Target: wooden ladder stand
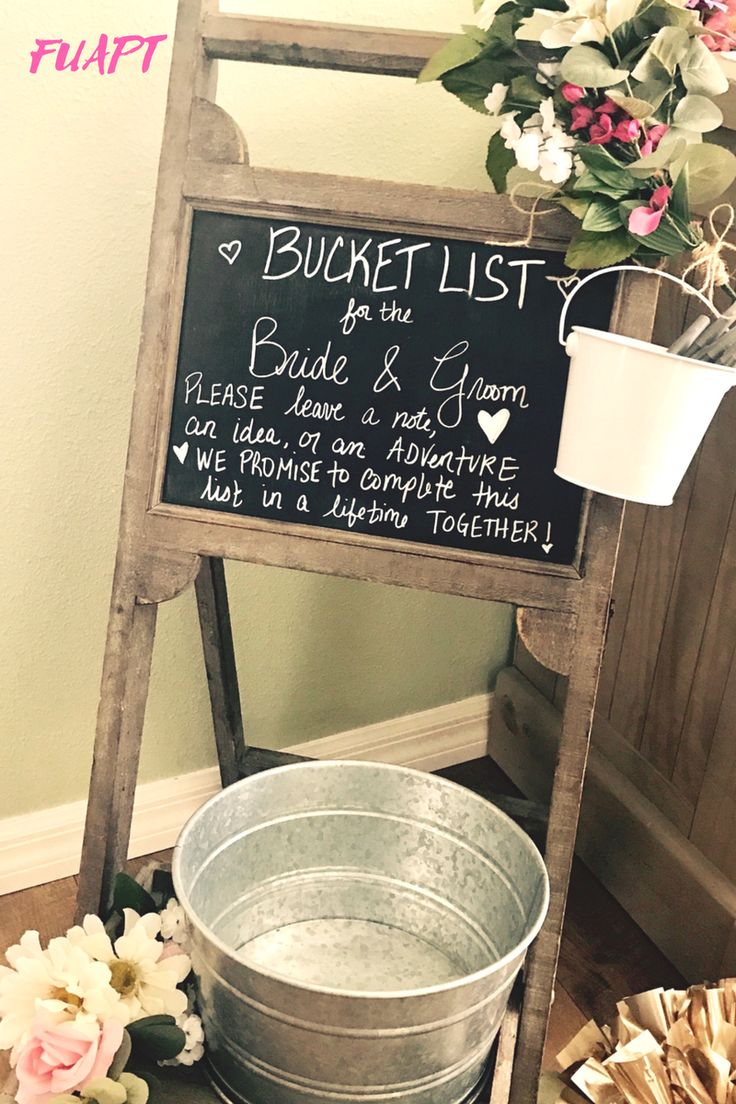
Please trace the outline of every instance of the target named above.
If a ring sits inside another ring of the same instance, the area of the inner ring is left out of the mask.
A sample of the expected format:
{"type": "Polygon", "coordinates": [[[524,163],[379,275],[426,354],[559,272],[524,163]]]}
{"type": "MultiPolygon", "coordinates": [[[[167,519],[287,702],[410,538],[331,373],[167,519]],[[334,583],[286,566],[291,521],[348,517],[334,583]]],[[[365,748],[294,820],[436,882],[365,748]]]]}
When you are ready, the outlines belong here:
{"type": "MultiPolygon", "coordinates": [[[[444,234],[483,242],[491,227],[513,241],[528,232],[527,221],[502,196],[262,170],[249,167],[245,143],[233,121],[214,104],[218,58],[414,78],[445,37],[437,34],[258,18],[220,14],[209,0],[180,0],[174,47],[150,253],[146,296],[79,888],[78,912],[96,911],[110,895],[113,878],[126,861],[158,606],[195,584],[222,784],[296,758],[245,746],[223,562],[224,557],[514,603],[524,643],[543,664],[570,677],[548,821],[546,859],[552,888],[548,919],[527,960],[520,1016],[510,1011],[502,1030],[491,1104],[531,1104],[535,1100],[557,964],[598,677],[623,510],[619,501],[597,495],[586,496],[576,569],[475,554],[463,563],[431,550],[421,557],[396,549],[396,542],[351,543],[321,529],[309,540],[300,526],[244,525],[247,520],[217,514],[217,523],[160,504],[192,206],[216,210],[294,212],[294,196],[314,218],[360,219],[360,211],[405,229],[434,227],[444,234]]],[[[635,275],[619,286],[611,327],[643,339],[650,337],[656,302],[656,283],[635,275]]],[[[564,215],[545,217],[542,244],[563,248],[570,231],[564,215]]]]}

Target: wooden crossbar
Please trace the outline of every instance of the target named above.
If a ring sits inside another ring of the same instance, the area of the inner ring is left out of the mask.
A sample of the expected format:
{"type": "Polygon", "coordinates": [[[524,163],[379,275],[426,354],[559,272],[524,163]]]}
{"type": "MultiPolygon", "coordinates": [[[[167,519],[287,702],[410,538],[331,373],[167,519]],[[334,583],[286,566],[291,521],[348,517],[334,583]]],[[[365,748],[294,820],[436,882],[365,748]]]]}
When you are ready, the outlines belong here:
{"type": "Polygon", "coordinates": [[[206,55],[211,59],[233,60],[312,68],[318,68],[404,77],[416,77],[428,59],[446,40],[446,34],[304,21],[286,21],[263,17],[214,13],[206,16],[203,22],[203,44],[206,55]]]}

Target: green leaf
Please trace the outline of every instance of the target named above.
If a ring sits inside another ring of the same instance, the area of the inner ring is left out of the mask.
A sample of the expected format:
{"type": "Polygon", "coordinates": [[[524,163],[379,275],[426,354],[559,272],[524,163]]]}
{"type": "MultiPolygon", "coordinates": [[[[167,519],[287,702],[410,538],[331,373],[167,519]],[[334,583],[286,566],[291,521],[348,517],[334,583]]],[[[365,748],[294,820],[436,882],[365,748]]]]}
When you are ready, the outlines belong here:
{"type": "Polygon", "coordinates": [[[514,48],[517,28],[520,21],[518,10],[515,5],[509,10],[500,10],[494,19],[488,33],[489,43],[504,47],[505,49],[510,50],[514,48]]]}
{"type": "Polygon", "coordinates": [[[691,203],[696,206],[717,198],[730,186],[736,176],[736,156],[725,148],[709,143],[695,144],[687,148],[684,158],[687,169],[689,194],[691,203]]]}
{"type": "Polygon", "coordinates": [[[462,27],[463,33],[484,48],[488,45],[488,36],[486,31],[474,24],[464,25],[462,27]]]}
{"type": "Polygon", "coordinates": [[[684,28],[673,26],[665,26],[658,31],[650,47],[650,52],[661,64],[668,74],[672,75],[678,64],[687,53],[690,45],[690,36],[684,28]]]}
{"type": "Polygon", "coordinates": [[[126,1104],[127,1096],[126,1090],[123,1085],[108,1077],[99,1077],[88,1081],[84,1088],[84,1095],[87,1100],[93,1101],[97,1104],[126,1104]]]}
{"type": "Polygon", "coordinates": [[[157,911],[156,903],[141,885],[126,873],[120,873],[116,876],[113,891],[113,909],[122,913],[124,908],[129,908],[134,910],[142,916],[157,911]]]}
{"type": "Polygon", "coordinates": [[[632,189],[628,188],[612,187],[604,183],[591,173],[585,172],[573,183],[573,190],[576,196],[587,199],[589,203],[601,195],[619,199],[628,194],[632,189]]]}
{"type": "Polygon", "coordinates": [[[599,268],[618,263],[631,255],[637,247],[633,237],[620,225],[617,230],[603,233],[590,232],[582,229],[577,232],[568,249],[565,259],[567,266],[573,269],[599,268]]]}
{"type": "Polygon", "coordinates": [[[672,212],[686,223],[690,222],[691,218],[688,181],[688,172],[686,164],[680,173],[673,187],[669,205],[672,212]]]}
{"type": "Polygon", "coordinates": [[[526,74],[521,74],[512,78],[510,86],[510,97],[514,102],[514,104],[523,103],[535,108],[539,105],[544,98],[544,94],[538,82],[526,74]]]}
{"type": "Polygon", "coordinates": [[[516,162],[513,150],[507,149],[500,133],[496,133],[491,138],[489,142],[486,164],[486,169],[496,193],[501,195],[506,189],[506,180],[509,172],[516,162]]]}
{"type": "Polygon", "coordinates": [[[108,1076],[113,1080],[117,1080],[129,1061],[132,1049],[132,1044],[130,1036],[126,1029],[124,1030],[122,1043],[115,1055],[112,1063],[108,1071],[108,1076]]]}
{"type": "Polygon", "coordinates": [[[649,36],[653,30],[666,26],[676,26],[694,29],[699,18],[696,11],[682,7],[676,4],[659,0],[645,0],[640,7],[634,21],[641,36],[649,36]]]}
{"type": "Polygon", "coordinates": [[[596,200],[590,205],[582,223],[582,228],[587,231],[604,232],[620,229],[621,223],[618,205],[611,200],[596,200]]]}
{"type": "Polygon", "coordinates": [[[645,119],[653,115],[661,105],[664,99],[674,86],[664,81],[651,80],[638,83],[634,82],[632,88],[633,94],[629,95],[620,88],[607,89],[605,94],[633,117],[640,120],[645,119]]]}
{"type": "Polygon", "coordinates": [[[629,172],[639,179],[646,179],[676,161],[685,149],[685,143],[683,139],[678,139],[677,141],[667,144],[662,140],[656,150],[652,153],[631,163],[628,167],[629,172]]]}
{"type": "Polygon", "coordinates": [[[485,100],[489,91],[496,82],[507,83],[508,77],[508,67],[497,60],[484,56],[467,65],[447,73],[441,78],[444,88],[458,98],[467,106],[486,115],[485,100]]]}
{"type": "Polygon", "coordinates": [[[629,96],[618,89],[615,88],[606,90],[605,95],[635,119],[644,119],[652,115],[655,109],[653,104],[649,101],[629,96]]]}
{"type": "Polygon", "coordinates": [[[134,1050],[159,1061],[174,1058],[182,1051],[186,1043],[186,1038],[183,1031],[177,1026],[172,1016],[158,1015],[148,1017],[129,1024],[127,1029],[130,1035],[134,1050]]]}
{"type": "Polygon", "coordinates": [[[680,63],[682,80],[689,92],[698,95],[709,97],[721,95],[728,90],[728,81],[715,57],[707,48],[697,36],[691,42],[687,53],[680,63]]]}
{"type": "MultiPolygon", "coordinates": [[[[688,226],[670,212],[666,211],[657,229],[648,235],[629,234],[636,242],[650,252],[664,256],[675,256],[687,250],[692,249],[696,242],[693,235],[688,226]]],[[[620,206],[630,213],[635,207],[645,205],[631,199],[620,206]]],[[[626,211],[622,210],[622,218],[626,211]]]]}
{"type": "Polygon", "coordinates": [[[641,57],[632,71],[632,76],[638,81],[645,83],[654,82],[661,83],[668,82],[670,75],[667,70],[649,48],[641,57]]]}
{"type": "Polygon", "coordinates": [[[605,54],[601,50],[591,46],[575,45],[567,51],[562,61],[561,74],[564,80],[585,87],[604,87],[618,84],[628,76],[628,70],[613,68],[605,54]]]}
{"type": "Polygon", "coordinates": [[[677,105],[673,114],[673,122],[679,126],[698,132],[707,132],[718,128],[723,123],[723,116],[721,110],[709,98],[695,94],[687,94],[677,105]]]}
{"type": "Polygon", "coordinates": [[[577,150],[578,155],[585,165],[598,180],[624,194],[638,185],[636,179],[628,172],[628,168],[600,146],[586,146],[577,150]]]}
{"type": "Polygon", "coordinates": [[[480,54],[485,45],[466,35],[455,35],[437,51],[428,61],[417,78],[419,83],[423,83],[436,80],[451,70],[468,63],[480,54]]]}
{"type": "Polygon", "coordinates": [[[571,196],[562,196],[558,198],[558,203],[572,214],[579,220],[583,220],[586,213],[590,205],[590,200],[586,198],[571,196]]]}
{"type": "Polygon", "coordinates": [[[149,1097],[149,1087],[145,1080],[129,1072],[122,1074],[119,1079],[126,1091],[127,1095],[127,1104],[147,1104],[149,1097]]]}

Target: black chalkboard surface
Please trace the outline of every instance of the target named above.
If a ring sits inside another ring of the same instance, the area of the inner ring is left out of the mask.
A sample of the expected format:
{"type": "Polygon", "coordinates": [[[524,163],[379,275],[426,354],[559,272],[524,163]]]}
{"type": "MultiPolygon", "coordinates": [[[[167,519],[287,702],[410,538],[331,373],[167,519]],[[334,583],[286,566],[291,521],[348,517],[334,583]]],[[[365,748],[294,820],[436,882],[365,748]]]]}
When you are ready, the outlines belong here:
{"type": "MultiPolygon", "coordinates": [[[[202,211],[194,214],[178,361],[162,500],[166,503],[439,546],[561,564],[574,563],[583,492],[553,475],[568,362],[557,340],[558,317],[569,289],[554,278],[570,276],[559,253],[202,211]]],[[[586,325],[607,329],[614,289],[611,279],[596,280],[579,297],[586,325]]]]}

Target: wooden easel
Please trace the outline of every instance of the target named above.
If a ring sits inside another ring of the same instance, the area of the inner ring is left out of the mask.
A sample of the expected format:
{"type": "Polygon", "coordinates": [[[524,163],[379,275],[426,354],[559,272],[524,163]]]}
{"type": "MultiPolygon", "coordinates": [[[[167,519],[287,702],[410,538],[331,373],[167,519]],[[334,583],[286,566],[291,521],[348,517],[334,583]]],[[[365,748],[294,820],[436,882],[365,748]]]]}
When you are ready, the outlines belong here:
{"type": "MultiPolygon", "coordinates": [[[[526,220],[500,196],[393,185],[373,186],[365,182],[253,169],[237,126],[214,103],[217,58],[414,77],[444,39],[436,34],[293,22],[220,14],[208,0],[180,0],[152,237],[143,324],[78,899],[79,914],[97,909],[126,860],[158,606],[195,583],[222,785],[295,757],[245,747],[223,561],[230,558],[514,603],[523,640],[541,663],[570,676],[561,743],[549,815],[546,854],[552,893],[548,920],[527,961],[520,1017],[512,1009],[502,1030],[491,1104],[533,1104],[536,1092],[554,982],[592,717],[623,509],[618,501],[594,495],[586,499],[576,566],[568,568],[485,555],[460,556],[425,547],[422,555],[396,541],[360,538],[304,528],[162,505],[161,492],[192,207],[238,211],[253,208],[278,215],[300,197],[300,212],[359,223],[362,214],[403,229],[420,228],[483,242],[491,225],[513,241],[526,234],[526,220]]],[[[612,327],[644,340],[651,335],[657,287],[635,275],[619,288],[612,327]]],[[[562,214],[549,216],[534,243],[562,249],[570,231],[562,214]]]]}

